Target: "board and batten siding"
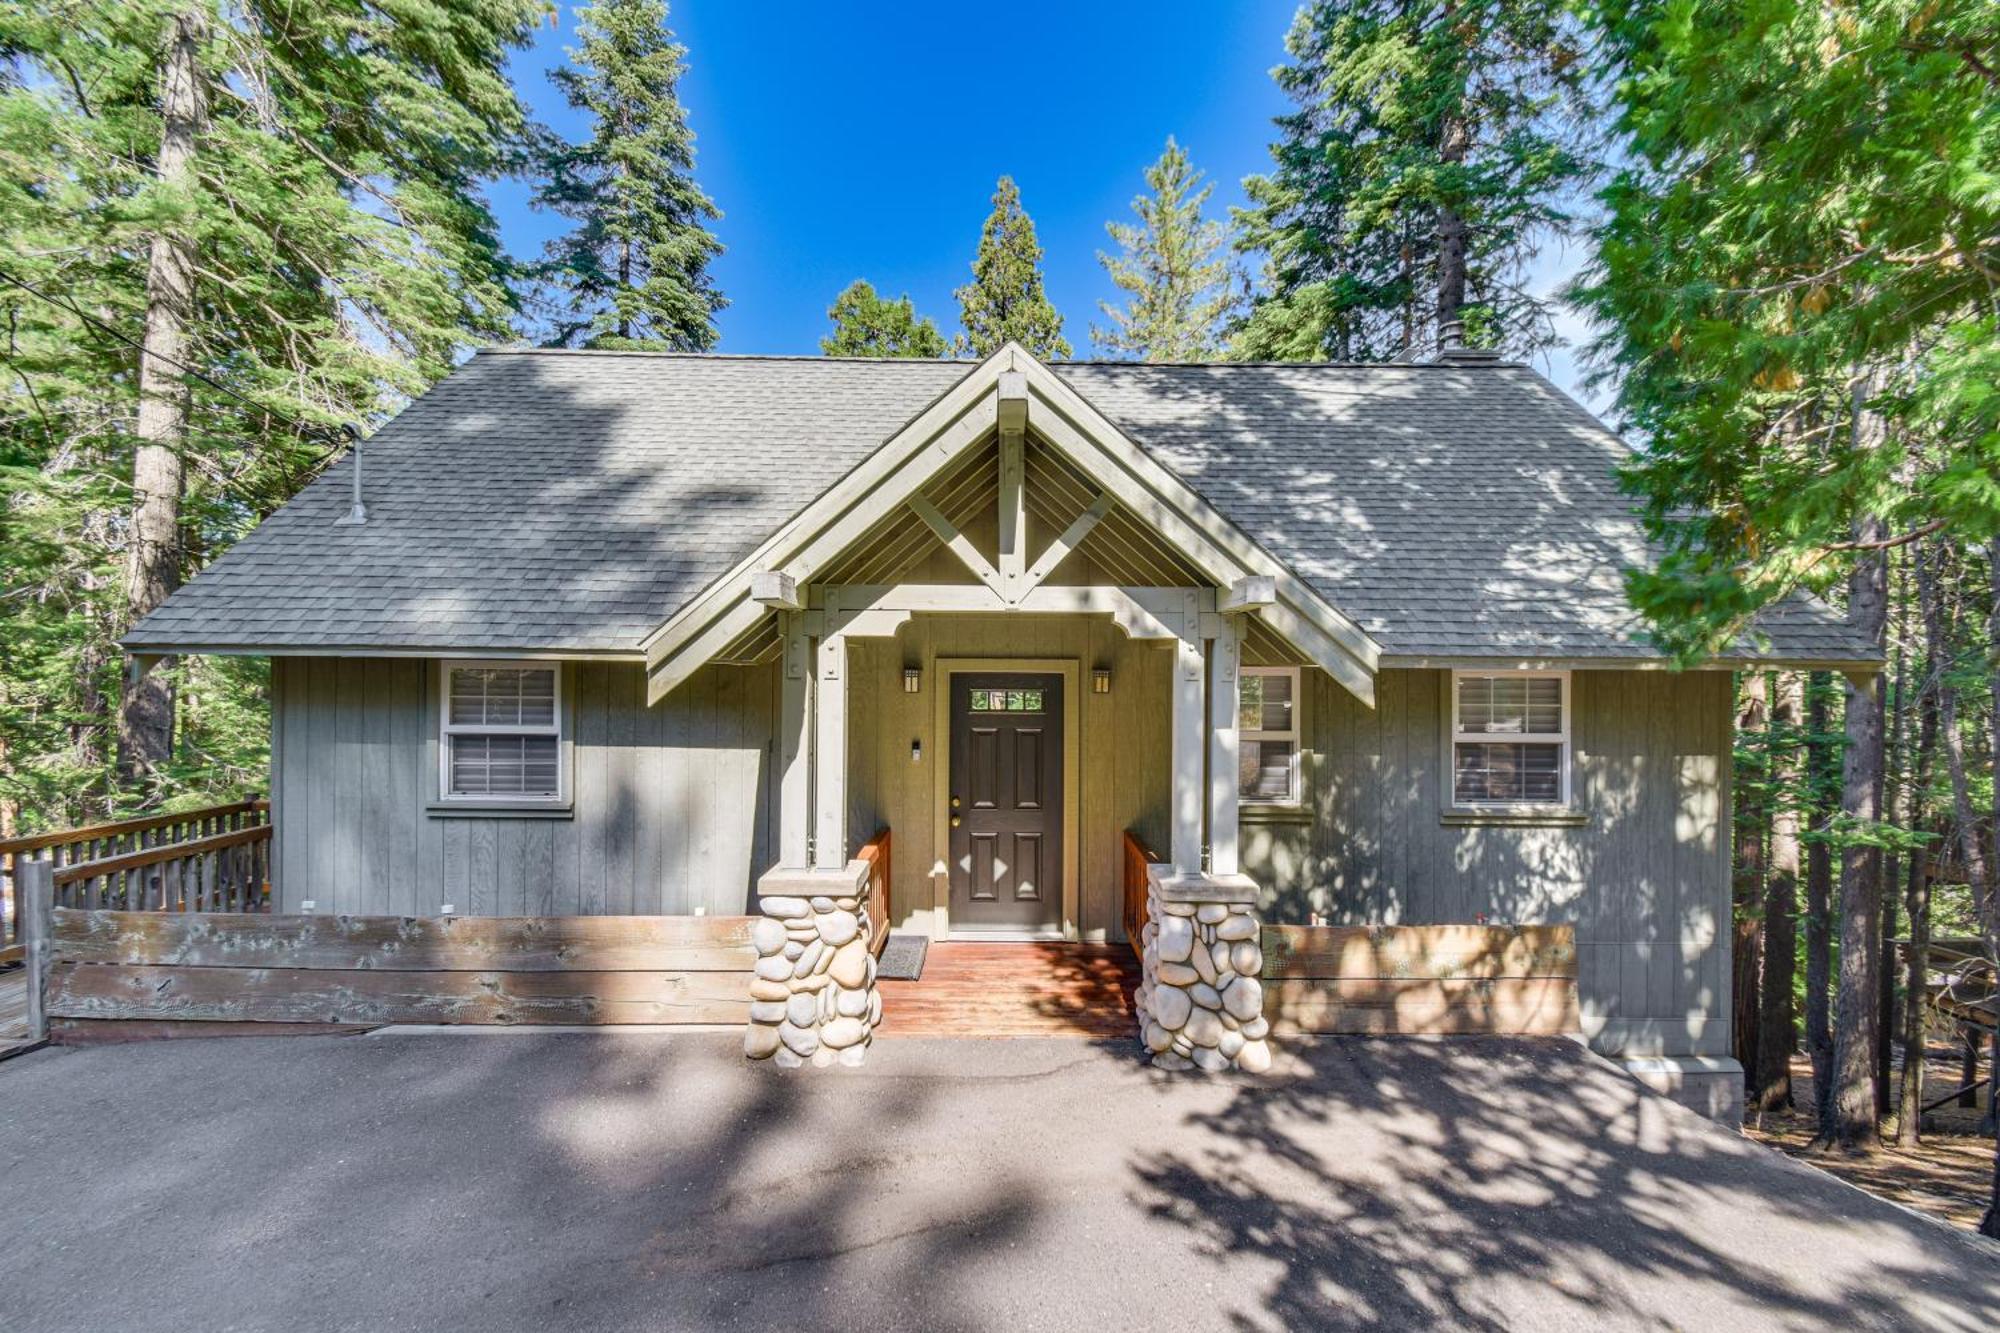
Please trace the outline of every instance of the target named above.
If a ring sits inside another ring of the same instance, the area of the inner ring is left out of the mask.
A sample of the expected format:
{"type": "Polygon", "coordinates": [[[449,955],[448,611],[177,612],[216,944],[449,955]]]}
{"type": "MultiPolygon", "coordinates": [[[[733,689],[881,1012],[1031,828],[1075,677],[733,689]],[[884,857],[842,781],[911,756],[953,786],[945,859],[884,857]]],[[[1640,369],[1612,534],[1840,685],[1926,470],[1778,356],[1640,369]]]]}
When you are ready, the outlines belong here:
{"type": "Polygon", "coordinates": [[[1365,708],[1321,672],[1305,672],[1306,811],[1291,819],[1250,814],[1244,825],[1244,869],[1264,886],[1268,920],[1304,924],[1316,914],[1332,925],[1469,923],[1570,924],[1576,928],[1583,1027],[1599,1052],[1627,1055],[1728,1055],[1730,675],[1720,671],[1588,670],[1572,675],[1572,738],[1577,825],[1454,823],[1444,810],[1449,672],[1387,669],[1377,677],[1378,707],[1365,708]]]}
{"type": "Polygon", "coordinates": [[[1166,846],[1171,734],[1171,648],[1165,644],[1131,640],[1106,617],[1022,615],[919,616],[904,625],[895,638],[856,639],[850,644],[849,830],[854,841],[883,826],[894,830],[891,926],[928,933],[940,865],[934,765],[948,763],[948,739],[935,735],[936,691],[945,687],[937,665],[940,659],[1071,659],[1079,666],[1077,690],[1065,703],[1078,728],[1080,790],[1077,794],[1078,931],[1085,941],[1121,940],[1121,835],[1130,828],[1155,847],[1166,846]],[[1107,694],[1092,693],[1091,672],[1109,667],[1112,686],[1107,694]],[[920,692],[904,693],[901,678],[906,666],[922,671],[920,692]],[[921,761],[911,760],[912,742],[921,745],[921,761]]]}
{"type": "Polygon", "coordinates": [[[564,681],[572,807],[568,815],[436,812],[437,664],[416,659],[286,657],[273,661],[273,878],[278,912],[298,912],[307,900],[321,913],[435,916],[447,902],[463,915],[737,914],[749,911],[755,878],[774,861],[776,789],[772,744],[777,681],[775,667],[711,666],[655,708],[646,706],[644,670],[639,664],[565,662],[564,681]]]}

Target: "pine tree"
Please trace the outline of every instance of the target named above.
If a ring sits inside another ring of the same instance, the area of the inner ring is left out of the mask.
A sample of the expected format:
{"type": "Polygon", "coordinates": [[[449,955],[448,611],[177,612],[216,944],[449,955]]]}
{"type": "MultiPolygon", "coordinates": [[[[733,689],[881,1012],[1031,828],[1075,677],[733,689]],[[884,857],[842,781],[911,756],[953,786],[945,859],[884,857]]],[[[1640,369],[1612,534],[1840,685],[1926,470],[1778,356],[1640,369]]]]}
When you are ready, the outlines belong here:
{"type": "Polygon", "coordinates": [[[982,358],[1012,339],[1041,359],[1066,359],[1072,352],[1062,334],[1062,320],[1044,294],[1041,267],[1042,253],[1032,221],[1022,208],[1015,181],[1003,175],[993,197],[993,210],[983,227],[978,251],[972,265],[973,281],[955,292],[961,308],[960,350],[982,358]]]}
{"type": "Polygon", "coordinates": [[[1122,252],[1116,257],[1099,252],[1098,259],[1130,302],[1125,310],[1100,301],[1111,327],[1092,329],[1093,341],[1104,351],[1148,361],[1194,361],[1214,358],[1222,348],[1221,329],[1235,302],[1225,228],[1201,212],[1214,187],[1201,183],[1203,173],[1193,169],[1186,151],[1170,136],[1161,157],[1144,173],[1151,195],[1140,195],[1131,202],[1139,224],[1107,223],[1105,228],[1122,252]]]}
{"type": "MultiPolygon", "coordinates": [[[[1988,188],[1995,159],[1991,6],[1984,0],[1890,0],[1867,6],[1826,6],[1799,0],[1701,11],[1601,0],[1590,17],[1616,91],[1629,164],[1606,192],[1598,274],[1580,293],[1607,331],[1598,353],[1620,376],[1620,408],[1648,442],[1625,472],[1663,554],[1656,568],[1628,581],[1661,646],[1693,661],[1736,639],[1755,612],[1799,585],[1832,592],[1843,584],[1855,637],[1879,647],[1886,628],[1885,552],[1936,533],[1974,550],[2000,532],[2000,329],[1989,275],[2000,270],[2000,196],[1988,188]]],[[[1847,690],[1842,815],[1838,826],[1840,951],[1823,1144],[1866,1151],[1877,1136],[1873,1029],[1878,1021],[1883,848],[1899,837],[1881,818],[1884,728],[1875,689],[1847,690]]],[[[2000,913],[1986,926],[2000,951],[2000,913]]]]}
{"type": "Polygon", "coordinates": [[[859,279],[840,293],[827,315],[835,324],[833,332],[819,342],[823,355],[832,356],[892,358],[939,358],[948,355],[948,344],[932,319],[918,317],[908,294],[893,300],[880,298],[870,283],[859,279]]]}
{"type": "Polygon", "coordinates": [[[707,268],[723,247],[706,225],[721,215],[693,178],[694,138],[676,90],[687,52],[668,29],[665,0],[597,0],[577,11],[579,45],[569,51],[571,62],[550,75],[571,106],[591,116],[591,134],[582,144],[554,146],[536,202],[577,224],[549,245],[537,273],[547,290],[547,345],[705,350],[717,343],[714,315],[725,304],[707,268]]]}
{"type": "Polygon", "coordinates": [[[1245,247],[1265,255],[1265,290],[1233,340],[1237,355],[1261,359],[1380,359],[1407,357],[1459,338],[1524,353],[1552,341],[1551,303],[1522,289],[1522,269],[1541,238],[1567,221],[1564,203],[1590,172],[1577,119],[1585,85],[1579,46],[1561,7],[1510,0],[1456,0],[1411,4],[1401,0],[1318,0],[1300,9],[1285,42],[1292,60],[1274,75],[1300,109],[1279,119],[1273,173],[1245,182],[1253,206],[1238,213],[1245,247]]]}
{"type": "Polygon", "coordinates": [[[113,781],[111,712],[121,690],[115,636],[154,600],[297,491],[344,441],[337,427],[372,422],[447,371],[467,344],[504,336],[512,312],[505,267],[480,184],[510,166],[526,120],[502,71],[508,49],[526,42],[540,7],[531,0],[479,0],[425,17],[370,6],[102,1],[0,9],[0,45],[15,76],[0,82],[0,512],[0,728],[5,734],[0,800],[34,828],[123,806],[239,792],[263,782],[263,664],[195,658],[154,668],[143,688],[166,687],[127,716],[135,773],[124,787],[113,781]]]}

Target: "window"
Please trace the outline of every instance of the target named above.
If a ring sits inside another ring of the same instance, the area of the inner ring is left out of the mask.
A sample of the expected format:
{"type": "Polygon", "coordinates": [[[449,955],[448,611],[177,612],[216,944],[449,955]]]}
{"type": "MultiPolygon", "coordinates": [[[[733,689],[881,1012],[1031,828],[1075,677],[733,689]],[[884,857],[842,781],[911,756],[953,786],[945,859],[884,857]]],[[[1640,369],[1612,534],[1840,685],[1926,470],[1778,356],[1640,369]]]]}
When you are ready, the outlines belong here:
{"type": "Polygon", "coordinates": [[[1015,712],[1038,713],[1043,711],[1043,691],[1039,689],[972,689],[970,705],[972,712],[1015,712]]]}
{"type": "Polygon", "coordinates": [[[1239,674],[1238,699],[1239,757],[1239,798],[1241,802],[1268,805],[1290,805],[1300,803],[1299,760],[1298,669],[1294,667],[1242,667],[1239,674]]]}
{"type": "Polygon", "coordinates": [[[441,749],[441,791],[444,799],[511,802],[555,802],[564,798],[561,750],[560,666],[553,664],[475,662],[444,665],[441,749]]]}
{"type": "Polygon", "coordinates": [[[1452,803],[1462,807],[1562,806],[1569,802],[1569,677],[1567,673],[1457,673],[1453,675],[1452,803]]]}

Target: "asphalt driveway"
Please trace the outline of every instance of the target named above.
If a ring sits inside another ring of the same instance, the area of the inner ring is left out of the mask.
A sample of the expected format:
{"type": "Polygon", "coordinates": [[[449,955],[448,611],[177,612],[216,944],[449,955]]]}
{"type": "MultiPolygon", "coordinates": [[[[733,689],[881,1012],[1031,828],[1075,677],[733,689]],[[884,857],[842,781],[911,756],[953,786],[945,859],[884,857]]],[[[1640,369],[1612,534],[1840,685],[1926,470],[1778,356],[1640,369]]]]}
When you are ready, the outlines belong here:
{"type": "Polygon", "coordinates": [[[508,1033],[190,1041],[37,1053],[0,1067],[0,1329],[231,1329],[1268,1329],[1380,1324],[1404,1328],[1990,1328],[2000,1304],[2000,1251],[1874,1200],[1670,1106],[1563,1041],[1334,1039],[1299,1047],[1295,1068],[1257,1080],[1149,1074],[1120,1042],[884,1040],[863,1069],[783,1072],[744,1064],[736,1036],[508,1033]]]}

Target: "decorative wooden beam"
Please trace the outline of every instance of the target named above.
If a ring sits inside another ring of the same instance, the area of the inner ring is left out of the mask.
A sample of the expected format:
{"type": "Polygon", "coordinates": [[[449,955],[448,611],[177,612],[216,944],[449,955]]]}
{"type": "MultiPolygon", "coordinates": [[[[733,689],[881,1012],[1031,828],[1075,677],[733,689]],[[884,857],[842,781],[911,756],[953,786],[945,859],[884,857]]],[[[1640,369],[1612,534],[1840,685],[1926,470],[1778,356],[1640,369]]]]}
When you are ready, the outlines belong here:
{"type": "Polygon", "coordinates": [[[1277,602],[1276,577],[1271,575],[1250,575],[1236,579],[1222,594],[1218,602],[1218,611],[1225,615],[1246,612],[1273,605],[1277,602]]]}
{"type": "Polygon", "coordinates": [[[752,600],[771,609],[787,612],[796,612],[804,609],[805,603],[800,596],[796,580],[789,574],[775,569],[752,573],[750,583],[750,595],[752,600]]]}
{"type": "Polygon", "coordinates": [[[907,504],[981,582],[998,593],[1005,587],[1003,577],[968,538],[933,504],[920,493],[909,497],[907,504]]]}
{"type": "Polygon", "coordinates": [[[1189,594],[1177,643],[1172,696],[1171,731],[1170,832],[1169,855],[1182,875],[1200,874],[1206,787],[1204,780],[1205,718],[1204,660],[1199,637],[1199,612],[1196,598],[1189,594]]]}
{"type": "Polygon", "coordinates": [[[1068,558],[1111,509],[1112,499],[1101,492],[1091,506],[1074,520],[1069,526],[1041,555],[1023,577],[1015,593],[1016,598],[1041,585],[1064,560],[1068,558]]]}
{"type": "Polygon", "coordinates": [[[838,585],[835,590],[849,613],[867,609],[888,612],[956,613],[1007,612],[1038,614],[1108,614],[1131,639],[1168,640],[1180,636],[1182,615],[1177,604],[1172,610],[1164,606],[1168,595],[1177,600],[1184,590],[1085,586],[1038,587],[1011,604],[993,590],[979,585],[838,585]]]}
{"type": "Polygon", "coordinates": [[[844,636],[833,633],[822,638],[818,647],[814,705],[813,801],[815,820],[813,863],[819,869],[839,869],[847,862],[847,682],[848,646],[844,636]]]}
{"type": "Polygon", "coordinates": [[[810,698],[813,688],[812,655],[804,615],[791,611],[781,616],[784,639],[780,694],[780,734],[779,865],[800,870],[809,867],[812,825],[811,798],[811,729],[810,698]]]}
{"type": "Polygon", "coordinates": [[[1009,432],[1003,429],[1000,436],[998,455],[998,554],[1003,593],[1011,597],[1018,592],[1026,570],[1025,548],[1026,539],[1024,435],[1020,431],[1009,432]]]}
{"type": "Polygon", "coordinates": [[[1026,429],[1029,396],[1026,375],[1018,370],[1001,371],[997,377],[998,422],[1001,433],[1018,435],[1026,429]]]}
{"type": "Polygon", "coordinates": [[[1237,621],[1218,615],[1210,653],[1209,722],[1207,757],[1209,873],[1219,876],[1239,874],[1239,706],[1238,697],[1240,653],[1237,621]]]}

